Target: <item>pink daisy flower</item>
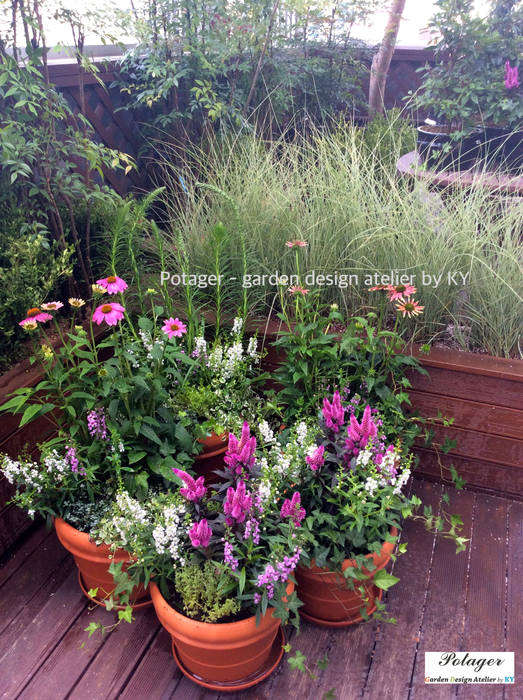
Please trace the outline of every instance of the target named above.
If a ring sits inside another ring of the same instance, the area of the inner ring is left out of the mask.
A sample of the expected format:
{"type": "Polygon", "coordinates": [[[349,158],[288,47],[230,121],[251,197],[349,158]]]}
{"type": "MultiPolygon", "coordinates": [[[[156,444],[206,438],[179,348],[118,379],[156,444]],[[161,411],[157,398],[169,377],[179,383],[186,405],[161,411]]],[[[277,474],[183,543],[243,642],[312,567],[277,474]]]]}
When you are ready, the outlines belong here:
{"type": "Polygon", "coordinates": [[[416,293],[416,288],[411,285],[390,285],[387,287],[389,294],[389,301],[402,300],[403,298],[407,298],[416,293]]]}
{"type": "Polygon", "coordinates": [[[390,285],[378,285],[369,288],[368,291],[377,291],[388,290],[390,285]]]}
{"type": "Polygon", "coordinates": [[[162,330],[168,337],[170,339],[173,337],[180,337],[186,333],[187,329],[186,325],[177,318],[171,318],[165,320],[162,330]]]}
{"type": "Polygon", "coordinates": [[[122,279],[116,276],[110,276],[100,280],[98,280],[96,284],[101,286],[106,290],[108,294],[115,294],[119,292],[123,292],[128,286],[126,282],[122,279]]]}
{"type": "Polygon", "coordinates": [[[309,244],[307,242],[300,240],[293,240],[292,241],[288,241],[284,244],[289,248],[298,247],[305,247],[309,244]]]}
{"type": "Polygon", "coordinates": [[[42,312],[39,308],[35,307],[28,310],[26,314],[26,318],[18,324],[24,327],[28,321],[43,323],[53,319],[50,314],[42,312]]]}
{"type": "Polygon", "coordinates": [[[407,316],[409,318],[414,316],[419,315],[423,312],[424,306],[420,305],[416,300],[401,299],[396,306],[397,311],[403,314],[403,317],[407,316]]]}
{"type": "Polygon", "coordinates": [[[109,303],[98,306],[95,310],[92,317],[94,322],[98,325],[105,321],[109,326],[113,326],[123,319],[125,310],[123,306],[117,303],[109,303]]]}
{"type": "Polygon", "coordinates": [[[47,311],[56,311],[62,308],[64,305],[62,302],[58,301],[53,301],[55,302],[50,302],[42,304],[41,306],[42,310],[47,311]]]}
{"type": "Polygon", "coordinates": [[[304,295],[308,294],[309,290],[300,286],[294,285],[295,286],[291,286],[288,290],[290,294],[294,295],[298,293],[304,295]]]}

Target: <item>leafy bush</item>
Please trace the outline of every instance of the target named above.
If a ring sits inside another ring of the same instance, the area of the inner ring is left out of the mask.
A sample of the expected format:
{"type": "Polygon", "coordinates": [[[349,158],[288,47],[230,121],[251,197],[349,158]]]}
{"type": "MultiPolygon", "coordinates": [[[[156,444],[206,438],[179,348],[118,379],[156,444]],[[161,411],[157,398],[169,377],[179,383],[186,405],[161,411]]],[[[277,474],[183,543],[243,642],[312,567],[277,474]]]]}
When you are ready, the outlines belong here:
{"type": "Polygon", "coordinates": [[[218,569],[214,563],[208,560],[204,563],[203,567],[191,564],[175,571],[175,588],[182,600],[183,610],[188,617],[205,622],[212,623],[222,620],[239,612],[240,604],[235,598],[226,597],[227,591],[234,589],[234,579],[225,572],[218,569]]]}

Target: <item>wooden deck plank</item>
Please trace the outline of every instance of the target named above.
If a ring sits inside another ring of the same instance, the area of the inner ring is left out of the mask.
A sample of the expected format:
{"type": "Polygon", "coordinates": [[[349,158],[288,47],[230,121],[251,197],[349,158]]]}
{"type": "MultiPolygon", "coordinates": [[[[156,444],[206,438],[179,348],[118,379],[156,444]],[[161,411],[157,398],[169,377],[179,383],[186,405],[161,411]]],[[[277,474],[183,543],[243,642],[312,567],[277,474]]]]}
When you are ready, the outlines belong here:
{"type": "MultiPolygon", "coordinates": [[[[408,697],[413,669],[418,646],[420,629],[422,625],[426,593],[430,581],[431,565],[433,553],[434,536],[426,530],[422,522],[410,521],[404,529],[404,540],[408,545],[406,554],[399,557],[394,567],[393,573],[400,578],[400,582],[390,590],[388,597],[387,612],[397,620],[397,624],[381,623],[379,627],[375,649],[363,695],[368,700],[399,700],[408,697]]],[[[432,506],[433,512],[438,513],[441,496],[441,486],[425,482],[417,482],[412,491],[421,498],[424,504],[432,506]]]]}
{"type": "MultiPolygon", "coordinates": [[[[468,551],[456,554],[454,542],[439,536],[436,540],[430,584],[427,597],[420,640],[412,682],[411,697],[417,700],[441,700],[454,697],[457,689],[450,685],[426,685],[424,681],[425,671],[425,651],[455,651],[460,649],[463,635],[468,567],[468,551]]],[[[444,506],[448,513],[457,513],[462,517],[464,524],[462,536],[471,539],[475,495],[471,492],[461,492],[452,490],[449,504],[444,506]]]]}
{"type": "Polygon", "coordinates": [[[117,698],[141,660],[149,644],[155,635],[159,625],[154,611],[151,607],[134,613],[135,620],[132,624],[122,623],[114,630],[92,662],[88,672],[81,679],[69,695],[70,700],[103,699],[107,700],[117,698]]]}
{"type": "Polygon", "coordinates": [[[33,528],[20,544],[19,548],[4,557],[3,563],[0,567],[0,587],[21,567],[25,565],[31,555],[44,541],[51,534],[46,529],[40,525],[33,528]]]}
{"type": "Polygon", "coordinates": [[[162,698],[167,697],[174,691],[180,680],[182,675],[175,663],[171,649],[171,639],[169,635],[164,629],[160,628],[152,641],[140,663],[120,695],[120,700],[135,700],[139,698],[147,698],[147,700],[162,700],[162,698]]]}
{"type": "Polygon", "coordinates": [[[81,615],[77,618],[55,648],[17,698],[17,700],[64,700],[70,691],[88,669],[90,663],[110,637],[102,636],[99,632],[88,638],[85,629],[90,622],[94,621],[109,625],[114,621],[114,614],[108,612],[99,606],[92,604],[85,608],[81,615]]]}
{"type": "MultiPolygon", "coordinates": [[[[470,566],[468,580],[464,632],[461,651],[503,651],[505,640],[506,602],[506,550],[507,500],[477,494],[476,507],[470,551],[470,566]]],[[[502,698],[504,690],[502,685],[488,685],[488,697],[485,688],[458,686],[457,698],[469,700],[496,700],[502,698]]]]}
{"type": "Polygon", "coordinates": [[[0,634],[18,614],[51,574],[65,559],[68,555],[54,534],[42,541],[41,546],[36,548],[28,558],[25,566],[19,568],[5,581],[0,590],[0,634]],[[35,571],[38,571],[38,576],[35,576],[35,571]]]}
{"type": "Polygon", "coordinates": [[[508,510],[508,540],[507,573],[508,580],[507,601],[507,610],[505,651],[511,651],[515,653],[515,670],[516,684],[505,686],[504,700],[515,700],[521,697],[521,690],[523,682],[523,626],[522,622],[523,600],[523,503],[511,503],[508,510]]]}
{"type": "Polygon", "coordinates": [[[51,597],[11,646],[0,659],[0,665],[2,669],[0,676],[0,696],[10,700],[16,696],[37,671],[87,605],[87,601],[82,594],[77,581],[77,571],[76,566],[57,591],[55,596],[51,597]]]}

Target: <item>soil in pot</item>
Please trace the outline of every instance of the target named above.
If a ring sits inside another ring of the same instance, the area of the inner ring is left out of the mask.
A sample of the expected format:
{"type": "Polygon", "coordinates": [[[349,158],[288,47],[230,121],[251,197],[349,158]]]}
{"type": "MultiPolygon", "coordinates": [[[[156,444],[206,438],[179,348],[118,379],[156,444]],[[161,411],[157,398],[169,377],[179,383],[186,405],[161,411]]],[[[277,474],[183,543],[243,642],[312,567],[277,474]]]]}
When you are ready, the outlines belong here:
{"type": "MultiPolygon", "coordinates": [[[[80,531],[68,524],[62,518],[55,518],[55,527],[57,535],[64,548],[72,554],[79,571],[80,586],[85,595],[98,604],[104,605],[104,601],[109,597],[114,590],[115,586],[113,578],[109,571],[109,567],[112,561],[121,562],[128,565],[132,560],[131,555],[123,549],[118,549],[113,555],[108,545],[103,544],[98,546],[90,540],[88,534],[80,531]],[[95,599],[87,595],[88,590],[98,588],[98,593],[95,599]]],[[[139,586],[134,589],[134,593],[131,599],[131,604],[134,609],[151,604],[149,593],[143,586],[139,586]]]]}
{"type": "MultiPolygon", "coordinates": [[[[156,584],[151,582],[151,594],[156,613],[161,624],[171,636],[173,644],[173,655],[183,673],[200,685],[217,690],[238,690],[255,685],[268,676],[277,666],[281,657],[283,638],[280,620],[272,616],[273,610],[269,608],[257,627],[255,615],[239,621],[223,623],[207,623],[194,620],[183,615],[170,606],[164,598],[156,584]]],[[[294,584],[289,584],[288,592],[291,593],[294,584]]]]}
{"type": "Polygon", "coordinates": [[[225,464],[224,459],[228,446],[228,434],[216,435],[213,431],[210,435],[203,439],[197,440],[203,446],[203,451],[199,454],[194,456],[194,460],[193,469],[198,477],[203,476],[207,485],[219,482],[219,478],[215,473],[216,470],[225,470],[225,464]]]}
{"type": "MultiPolygon", "coordinates": [[[[307,619],[320,625],[332,627],[352,625],[363,620],[361,609],[365,607],[367,615],[371,615],[376,608],[375,599],[381,600],[381,591],[373,584],[373,578],[377,571],[384,568],[388,564],[395,546],[394,542],[384,542],[379,554],[374,553],[368,554],[367,558],[373,561],[375,568],[371,572],[367,569],[362,570],[370,577],[366,580],[355,582],[357,588],[363,586],[364,590],[363,594],[356,590],[351,590],[344,576],[325,567],[320,568],[316,566],[306,567],[299,565],[296,571],[296,578],[298,585],[298,595],[303,604],[300,610],[300,615],[307,619]]],[[[347,559],[343,562],[342,571],[355,566],[354,560],[347,559]]],[[[392,528],[391,534],[396,537],[398,533],[396,528],[392,528]]]]}

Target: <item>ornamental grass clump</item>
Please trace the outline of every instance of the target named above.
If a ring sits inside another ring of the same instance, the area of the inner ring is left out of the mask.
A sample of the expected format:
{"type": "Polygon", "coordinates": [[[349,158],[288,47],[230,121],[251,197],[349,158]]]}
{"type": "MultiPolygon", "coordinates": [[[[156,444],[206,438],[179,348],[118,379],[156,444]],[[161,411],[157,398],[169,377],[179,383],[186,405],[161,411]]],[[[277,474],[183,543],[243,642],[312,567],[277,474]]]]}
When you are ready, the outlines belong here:
{"type": "MultiPolygon", "coordinates": [[[[206,486],[203,477],[196,479],[183,470],[173,470],[181,486],[168,493],[151,494],[141,505],[124,493],[118,495],[112,508],[92,534],[96,541],[110,544],[114,549],[125,547],[136,559],[126,573],[117,572],[116,579],[125,591],[130,576],[133,583],[155,581],[167,601],[182,614],[204,622],[228,622],[255,615],[259,619],[270,605],[275,611],[275,615],[285,621],[292,615],[296,625],[299,602],[294,592],[289,593],[288,588],[302,552],[302,523],[305,513],[301,505],[299,492],[291,489],[281,490],[283,469],[274,469],[281,455],[272,454],[269,459],[258,447],[258,440],[245,421],[241,435],[230,434],[224,470],[219,473],[224,482],[217,486],[206,486]]],[[[263,422],[258,438],[265,442],[271,429],[263,422]]]]}

